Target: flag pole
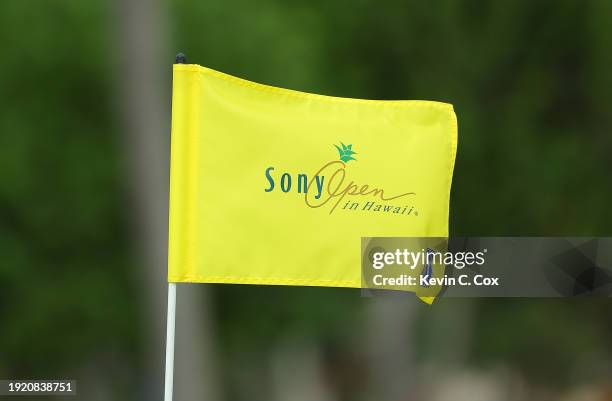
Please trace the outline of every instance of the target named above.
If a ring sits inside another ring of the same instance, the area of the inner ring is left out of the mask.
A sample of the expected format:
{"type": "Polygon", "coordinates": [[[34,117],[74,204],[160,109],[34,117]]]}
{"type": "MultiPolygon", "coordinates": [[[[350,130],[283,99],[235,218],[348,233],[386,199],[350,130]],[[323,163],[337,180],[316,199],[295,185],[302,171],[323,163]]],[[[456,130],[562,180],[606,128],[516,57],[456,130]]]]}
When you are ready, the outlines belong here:
{"type": "MultiPolygon", "coordinates": [[[[164,401],[172,401],[173,397],[174,356],[175,342],[176,305],[176,283],[169,282],[168,285],[168,299],[167,322],[166,351],[165,361],[166,359],[165,369],[165,382],[164,401]]],[[[176,54],[175,63],[178,64],[186,64],[186,56],[182,53],[176,54]]]]}
{"type": "Polygon", "coordinates": [[[165,375],[165,390],[164,401],[172,401],[173,395],[173,384],[174,362],[175,327],[176,315],[176,283],[168,283],[168,301],[167,324],[166,358],[165,375]]]}

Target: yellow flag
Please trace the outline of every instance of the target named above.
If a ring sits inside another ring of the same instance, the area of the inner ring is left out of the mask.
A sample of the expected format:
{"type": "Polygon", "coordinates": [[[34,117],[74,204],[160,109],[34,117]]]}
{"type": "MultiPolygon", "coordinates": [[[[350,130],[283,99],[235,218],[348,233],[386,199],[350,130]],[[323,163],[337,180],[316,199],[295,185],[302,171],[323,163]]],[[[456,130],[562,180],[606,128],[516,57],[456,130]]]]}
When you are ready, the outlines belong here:
{"type": "Polygon", "coordinates": [[[196,65],[176,64],[173,78],[169,251],[169,282],[182,282],[347,287],[361,288],[361,237],[448,237],[449,199],[457,142],[457,124],[452,105],[429,101],[378,101],[324,96],[257,84],[196,65]]]}

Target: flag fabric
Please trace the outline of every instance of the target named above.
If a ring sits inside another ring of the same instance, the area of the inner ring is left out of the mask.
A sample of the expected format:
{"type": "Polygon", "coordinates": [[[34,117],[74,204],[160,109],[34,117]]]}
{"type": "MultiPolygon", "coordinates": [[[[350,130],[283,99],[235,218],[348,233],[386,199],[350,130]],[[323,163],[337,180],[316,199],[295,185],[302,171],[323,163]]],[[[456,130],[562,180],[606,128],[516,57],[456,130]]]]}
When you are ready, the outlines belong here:
{"type": "Polygon", "coordinates": [[[367,100],[317,95],[259,84],[196,65],[175,64],[173,74],[169,249],[168,282],[217,283],[340,287],[361,288],[361,237],[448,237],[449,199],[457,142],[457,121],[452,105],[433,101],[402,101],[367,100]]]}

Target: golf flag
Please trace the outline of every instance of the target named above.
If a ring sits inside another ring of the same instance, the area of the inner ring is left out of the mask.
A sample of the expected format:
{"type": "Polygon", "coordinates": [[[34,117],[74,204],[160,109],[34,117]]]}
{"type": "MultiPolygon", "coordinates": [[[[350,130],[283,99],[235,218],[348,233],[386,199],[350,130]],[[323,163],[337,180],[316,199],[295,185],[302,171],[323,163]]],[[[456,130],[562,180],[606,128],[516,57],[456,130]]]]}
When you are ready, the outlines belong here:
{"type": "Polygon", "coordinates": [[[448,237],[449,199],[457,142],[457,124],[452,105],[429,101],[383,101],[332,97],[289,90],[255,83],[196,65],[174,64],[173,77],[169,249],[168,282],[218,283],[342,287],[362,288],[361,237],[448,237]]]}

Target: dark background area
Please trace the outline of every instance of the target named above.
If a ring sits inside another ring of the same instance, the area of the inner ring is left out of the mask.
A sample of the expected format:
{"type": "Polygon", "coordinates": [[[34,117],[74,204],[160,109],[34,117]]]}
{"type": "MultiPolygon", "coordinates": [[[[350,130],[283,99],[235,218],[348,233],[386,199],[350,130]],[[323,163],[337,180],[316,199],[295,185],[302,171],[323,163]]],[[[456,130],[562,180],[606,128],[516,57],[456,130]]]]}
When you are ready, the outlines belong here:
{"type": "MultiPolygon", "coordinates": [[[[3,45],[0,78],[0,378],[71,378],[79,381],[77,400],[162,400],[166,286],[165,279],[171,79],[173,56],[182,50],[190,61],[258,82],[310,92],[359,98],[440,100],[454,104],[459,122],[459,146],[452,190],[450,232],[459,235],[609,236],[611,227],[612,115],[612,1],[576,1],[436,1],[210,0],[89,2],[71,1],[5,1],[0,6],[0,35],[3,45]]],[[[609,299],[439,299],[431,308],[414,298],[362,299],[359,290],[281,287],[181,285],[178,294],[176,400],[382,400],[612,400],[612,316],[609,299]]]]}

